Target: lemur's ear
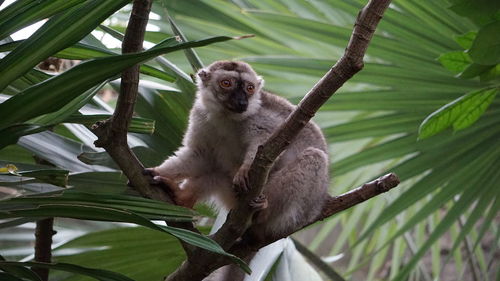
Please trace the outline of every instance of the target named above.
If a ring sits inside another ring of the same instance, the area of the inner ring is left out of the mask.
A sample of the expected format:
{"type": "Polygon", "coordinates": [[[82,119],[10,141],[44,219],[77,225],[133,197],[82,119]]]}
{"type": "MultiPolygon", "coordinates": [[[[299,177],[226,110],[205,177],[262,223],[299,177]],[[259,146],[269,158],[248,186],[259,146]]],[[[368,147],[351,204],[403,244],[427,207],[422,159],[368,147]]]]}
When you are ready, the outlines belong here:
{"type": "Polygon", "coordinates": [[[257,76],[258,86],[261,90],[264,86],[265,82],[265,81],[261,76],[257,76]]]}

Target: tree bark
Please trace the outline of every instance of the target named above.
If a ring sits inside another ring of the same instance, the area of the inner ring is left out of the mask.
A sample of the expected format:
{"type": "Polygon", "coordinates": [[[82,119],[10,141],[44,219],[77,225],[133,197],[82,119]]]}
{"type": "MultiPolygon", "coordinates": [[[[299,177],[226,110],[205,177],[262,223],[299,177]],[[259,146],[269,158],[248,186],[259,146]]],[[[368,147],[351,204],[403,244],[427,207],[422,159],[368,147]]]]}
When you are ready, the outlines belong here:
{"type": "MultiPolygon", "coordinates": [[[[113,116],[109,119],[95,124],[92,128],[93,132],[98,136],[98,140],[94,142],[97,147],[103,147],[114,160],[125,174],[133,186],[145,197],[172,203],[172,201],[166,192],[160,189],[150,186],[148,177],[143,174],[143,166],[136,156],[128,146],[127,141],[127,135],[128,129],[133,113],[138,92],[139,72],[139,65],[136,65],[123,71],[121,78],[121,85],[117,105],[113,116]]],[[[151,0],[134,0],[133,7],[122,45],[122,53],[141,52],[146,27],[152,2],[151,0]]]]}
{"type": "MultiPolygon", "coordinates": [[[[35,237],[35,248],[34,261],[39,262],[50,263],[52,256],[51,248],[52,244],[52,237],[55,233],[53,226],[54,218],[48,218],[46,219],[39,220],[36,222],[35,237]]],[[[33,267],[32,270],[40,277],[42,281],[47,281],[49,274],[49,269],[47,268],[33,267]]]]}
{"type": "MultiPolygon", "coordinates": [[[[174,204],[167,190],[159,188],[151,183],[151,176],[143,174],[144,167],[137,157],[129,147],[127,141],[127,135],[128,129],[133,113],[138,93],[139,75],[139,64],[122,71],[120,93],[118,99],[116,108],[113,115],[110,119],[96,123],[92,126],[92,130],[98,138],[94,144],[98,147],[103,147],[116,163],[127,177],[134,188],[144,197],[174,204]]],[[[142,51],[145,32],[152,3],[152,0],[134,0],[130,18],[127,27],[122,45],[122,53],[132,53],[142,51]]],[[[182,228],[199,233],[192,223],[182,222],[169,222],[169,225],[182,228]]],[[[188,255],[193,247],[181,241],[180,241],[188,255]]]]}

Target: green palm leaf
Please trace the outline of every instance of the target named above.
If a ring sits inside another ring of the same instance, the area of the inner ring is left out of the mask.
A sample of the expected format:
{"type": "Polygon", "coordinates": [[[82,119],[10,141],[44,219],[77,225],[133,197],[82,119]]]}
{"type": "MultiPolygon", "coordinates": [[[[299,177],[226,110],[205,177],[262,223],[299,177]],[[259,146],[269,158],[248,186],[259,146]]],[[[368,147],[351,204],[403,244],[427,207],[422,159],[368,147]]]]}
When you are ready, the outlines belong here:
{"type": "Polygon", "coordinates": [[[108,79],[118,74],[124,69],[133,65],[152,58],[161,54],[167,53],[186,48],[202,46],[212,43],[234,39],[231,37],[214,37],[208,39],[183,43],[175,43],[170,39],[152,49],[141,53],[133,54],[118,55],[94,59],[78,65],[60,75],[31,87],[0,104],[0,128],[3,128],[10,124],[22,122],[42,114],[53,112],[69,102],[91,87],[108,79]],[[16,110],[22,106],[25,109],[21,111],[16,110]]]}
{"type": "Polygon", "coordinates": [[[101,22],[117,10],[127,4],[130,0],[108,1],[97,1],[89,1],[73,7],[62,13],[52,17],[38,30],[33,35],[5,57],[0,60],[0,90],[2,90],[11,82],[20,76],[41,61],[51,55],[75,43],[95,28],[101,22]]]}

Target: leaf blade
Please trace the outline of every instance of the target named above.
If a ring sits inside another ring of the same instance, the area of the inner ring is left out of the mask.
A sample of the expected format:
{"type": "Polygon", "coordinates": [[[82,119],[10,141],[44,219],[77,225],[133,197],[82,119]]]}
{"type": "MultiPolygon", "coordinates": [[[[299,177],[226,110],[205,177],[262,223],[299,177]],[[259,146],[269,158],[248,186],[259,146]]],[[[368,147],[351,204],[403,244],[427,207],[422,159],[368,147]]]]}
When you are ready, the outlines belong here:
{"type": "Polygon", "coordinates": [[[463,72],[466,68],[472,61],[467,53],[460,51],[452,51],[454,52],[450,52],[442,54],[438,59],[441,64],[448,70],[453,73],[457,74],[463,72]]]}
{"type": "Polygon", "coordinates": [[[438,133],[451,126],[456,130],[461,130],[473,124],[484,113],[495,97],[498,91],[496,88],[483,88],[481,90],[470,92],[442,107],[428,116],[422,123],[419,128],[419,139],[425,139],[438,133]]]}
{"type": "Polygon", "coordinates": [[[19,46],[0,61],[0,90],[2,90],[10,83],[41,61],[51,55],[75,43],[91,31],[110,15],[128,3],[130,0],[105,1],[93,0],[73,7],[66,12],[52,17],[39,29],[19,46]]]}
{"type": "Polygon", "coordinates": [[[494,65],[500,63],[500,36],[498,36],[498,30],[500,30],[500,19],[481,28],[478,33],[470,49],[469,53],[473,61],[479,64],[488,65],[494,65]]]}
{"type": "Polygon", "coordinates": [[[63,263],[53,263],[31,262],[20,262],[4,261],[0,261],[0,267],[8,266],[25,268],[26,267],[36,267],[52,269],[65,271],[85,275],[101,281],[135,281],[127,277],[118,273],[106,270],[90,268],[77,265],[73,264],[63,263]]]}
{"type": "Polygon", "coordinates": [[[80,64],[61,74],[34,86],[10,98],[6,101],[0,104],[0,128],[4,128],[11,124],[22,122],[40,115],[52,112],[60,108],[91,87],[108,79],[118,74],[124,69],[138,63],[155,57],[161,54],[167,53],[187,48],[204,46],[208,44],[225,41],[233,39],[232,37],[222,36],[209,38],[182,43],[173,44],[169,41],[162,43],[147,51],[141,53],[118,55],[94,59],[80,64]]]}

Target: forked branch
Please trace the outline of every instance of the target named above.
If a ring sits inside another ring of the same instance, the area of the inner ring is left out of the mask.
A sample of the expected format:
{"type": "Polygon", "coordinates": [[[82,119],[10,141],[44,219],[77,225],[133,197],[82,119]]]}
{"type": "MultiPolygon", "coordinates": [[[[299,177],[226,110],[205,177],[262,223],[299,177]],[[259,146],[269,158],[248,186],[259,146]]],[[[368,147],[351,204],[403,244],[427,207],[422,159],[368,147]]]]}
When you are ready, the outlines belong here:
{"type": "MultiPolygon", "coordinates": [[[[376,27],[384,12],[390,4],[390,0],[372,0],[359,12],[352,35],[344,55],[310,91],[300,103],[297,108],[267,142],[260,147],[249,172],[251,190],[241,198],[237,208],[231,211],[226,222],[212,238],[226,250],[240,256],[246,256],[257,249],[274,242],[276,238],[256,244],[254,240],[236,243],[250,225],[253,212],[248,203],[260,194],[268,176],[269,170],[275,160],[323,104],[348,80],[363,68],[363,58],[376,27]]],[[[118,104],[112,118],[94,126],[94,131],[99,138],[95,145],[105,148],[133,184],[143,196],[167,202],[172,202],[168,194],[164,191],[149,185],[148,177],[142,175],[143,167],[128,146],[126,135],[137,95],[138,75],[138,66],[124,71],[118,104]]],[[[389,174],[343,195],[332,197],[326,202],[321,216],[311,223],[323,219],[388,190],[400,183],[395,175],[389,174]]],[[[214,270],[230,262],[227,258],[198,248],[194,250],[185,247],[189,258],[176,271],[166,278],[166,280],[201,280],[214,270]]],[[[137,52],[141,51],[145,28],[151,6],[151,0],[135,0],[123,47],[123,52],[137,52]]],[[[191,223],[180,227],[195,230],[191,223]]]]}
{"type": "MultiPolygon", "coordinates": [[[[139,64],[127,69],[122,72],[120,90],[116,108],[113,115],[110,119],[95,124],[92,128],[98,139],[94,144],[98,147],[103,147],[118,165],[127,177],[133,186],[145,197],[171,203],[173,202],[165,191],[149,185],[148,177],[143,174],[144,167],[129,147],[127,143],[127,134],[129,125],[133,114],[134,108],[138,93],[139,71],[139,64]]],[[[128,53],[141,52],[143,43],[145,31],[152,3],[152,0],[134,0],[131,14],[122,45],[122,53],[128,53]]]]}
{"type": "MultiPolygon", "coordinates": [[[[321,79],[308,93],[285,122],[259,149],[249,171],[250,191],[239,198],[239,204],[229,214],[225,223],[213,237],[224,249],[243,257],[255,250],[275,241],[267,241],[256,244],[252,241],[245,241],[241,243],[236,243],[248,228],[255,210],[251,208],[249,202],[261,194],[270,169],[276,158],[280,155],[325,102],[348,80],[363,68],[363,59],[376,27],[392,0],[371,0],[358,14],[350,40],[343,56],[321,79]]],[[[308,224],[323,219],[397,186],[399,182],[396,175],[389,174],[348,193],[328,200],[323,209],[322,215],[308,224]]],[[[197,248],[193,257],[189,259],[177,270],[166,279],[168,281],[179,280],[201,280],[216,268],[228,263],[227,259],[197,248]]]]}
{"type": "MultiPolygon", "coordinates": [[[[117,164],[127,177],[136,190],[144,197],[166,202],[172,204],[173,202],[167,191],[150,184],[150,177],[143,173],[144,167],[130,148],[127,142],[127,135],[128,129],[133,113],[138,93],[139,73],[139,65],[136,65],[123,71],[121,77],[120,93],[118,99],[116,108],[113,115],[110,119],[95,124],[92,128],[98,139],[94,144],[98,147],[103,147],[117,164]]],[[[134,0],[130,18],[122,45],[122,53],[129,53],[139,52],[143,50],[143,44],[145,32],[152,4],[152,0],[134,0]]],[[[198,232],[192,223],[184,222],[169,223],[172,226],[183,228],[191,231],[198,232]]],[[[191,252],[191,246],[181,241],[182,244],[187,254],[191,252]]]]}
{"type": "Polygon", "coordinates": [[[252,189],[242,198],[236,209],[232,210],[225,225],[214,236],[215,241],[226,247],[231,247],[230,241],[234,241],[244,233],[245,229],[240,233],[234,230],[234,224],[249,225],[253,212],[247,202],[260,195],[271,166],[276,159],[325,102],[349,79],[363,68],[363,57],[377,25],[391,0],[372,0],[362,9],[358,15],[351,38],[344,54],[341,58],[309,92],[299,104],[296,110],[289,116],[285,122],[259,149],[249,172],[250,185],[252,189]]]}

